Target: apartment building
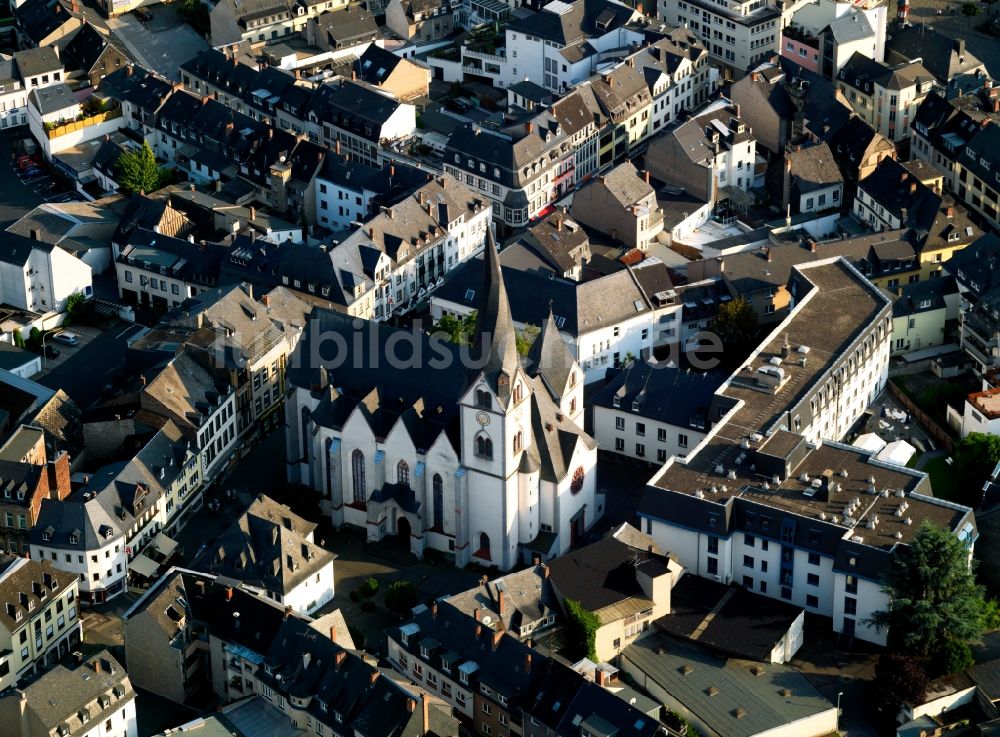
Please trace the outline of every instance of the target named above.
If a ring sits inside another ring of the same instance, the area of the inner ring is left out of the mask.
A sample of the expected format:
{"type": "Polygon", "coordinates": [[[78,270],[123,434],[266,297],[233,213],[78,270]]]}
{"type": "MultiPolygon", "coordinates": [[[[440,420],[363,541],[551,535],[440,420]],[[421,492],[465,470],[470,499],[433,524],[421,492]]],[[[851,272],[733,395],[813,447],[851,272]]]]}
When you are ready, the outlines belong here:
{"type": "MultiPolygon", "coordinates": [[[[5,551],[11,554],[26,554],[29,549],[29,536],[38,518],[43,499],[65,499],[70,493],[70,461],[67,453],[61,452],[48,462],[43,431],[22,426],[24,430],[35,430],[38,450],[32,453],[32,458],[6,458],[0,461],[0,537],[0,541],[5,551]]],[[[12,453],[13,447],[9,444],[4,447],[7,453],[12,453]]],[[[19,442],[23,442],[27,434],[22,434],[19,442]]]]}
{"type": "Polygon", "coordinates": [[[0,645],[3,649],[0,658],[0,690],[5,691],[23,679],[47,668],[71,652],[82,641],[82,627],[78,614],[78,586],[76,577],[56,570],[50,562],[3,555],[0,559],[0,645]]]}
{"type": "Polygon", "coordinates": [[[74,737],[105,737],[109,735],[124,737],[137,737],[136,696],[125,670],[106,649],[85,660],[81,657],[73,667],[58,665],[24,688],[7,691],[0,699],[0,716],[10,737],[36,737],[40,735],[70,735],[74,737]]]}
{"type": "Polygon", "coordinates": [[[989,77],[988,71],[982,61],[968,49],[964,38],[951,39],[927,24],[906,24],[893,26],[891,38],[886,49],[886,61],[891,64],[917,60],[932,74],[947,100],[962,95],[977,92],[989,77]]]}
{"type": "Polygon", "coordinates": [[[211,44],[214,48],[244,42],[263,42],[297,33],[304,29],[309,19],[325,12],[346,6],[346,0],[321,0],[315,3],[304,0],[253,0],[249,2],[242,0],[221,0],[212,7],[209,15],[211,44]]]}
{"type": "Polygon", "coordinates": [[[0,129],[15,127],[27,124],[27,90],[19,78],[13,59],[0,59],[0,129]]]}
{"type": "Polygon", "coordinates": [[[977,537],[971,509],[932,497],[925,474],[873,461],[868,453],[837,443],[885,386],[890,348],[891,302],[846,261],[836,258],[796,267],[788,284],[796,304],[745,365],[719,388],[718,397],[742,402],[715,419],[713,430],[685,459],[672,458],[654,475],[638,509],[644,530],[664,549],[670,549],[689,572],[741,585],[832,618],[833,629],[847,637],[884,643],[886,635],[867,624],[872,613],[888,606],[880,581],[897,545],[910,541],[924,519],[950,530],[971,547],[977,537]],[[781,388],[793,380],[799,388],[792,400],[782,397],[781,388]],[[822,339],[822,354],[814,354],[809,343],[822,339]]]}
{"type": "Polygon", "coordinates": [[[712,59],[728,79],[738,79],[748,69],[780,50],[783,13],[789,13],[794,4],[787,9],[763,0],[750,0],[746,2],[726,3],[715,0],[660,0],[657,6],[657,14],[660,19],[673,26],[687,27],[701,38],[712,59]]]}
{"type": "Polygon", "coordinates": [[[574,195],[570,213],[577,221],[598,231],[610,235],[611,239],[622,243],[627,247],[646,251],[663,228],[663,212],[657,203],[656,192],[650,184],[648,172],[642,177],[630,162],[625,162],[585,184],[574,195]]]}
{"type": "Polygon", "coordinates": [[[166,423],[129,462],[106,465],[90,475],[85,485],[63,500],[44,500],[30,538],[32,559],[51,561],[53,567],[78,577],[81,597],[89,603],[102,603],[125,591],[132,570],[148,579],[158,567],[142,552],[147,545],[152,545],[165,555],[171,552],[169,538],[159,535],[160,531],[176,528],[187,511],[197,503],[202,478],[196,457],[186,446],[179,430],[173,423],[166,423]]]}
{"type": "Polygon", "coordinates": [[[665,135],[650,141],[645,160],[646,166],[654,178],[667,184],[682,188],[692,196],[714,205],[724,198],[725,191],[733,189],[746,191],[753,187],[756,174],[756,140],[752,130],[740,117],[740,107],[725,100],[721,100],[665,135]]]}
{"type": "Polygon", "coordinates": [[[594,434],[602,449],[632,458],[663,464],[671,457],[683,458],[702,442],[711,429],[720,409],[716,394],[723,378],[710,373],[692,372],[673,367],[656,366],[641,357],[623,365],[593,396],[591,410],[594,434]]]}
{"type": "Polygon", "coordinates": [[[296,515],[288,508],[263,495],[258,495],[246,512],[215,540],[208,544],[205,554],[194,564],[199,568],[232,581],[240,582],[244,590],[257,593],[303,615],[312,614],[332,600],[334,595],[334,555],[314,543],[314,531],[317,525],[296,515]]]}
{"type": "Polygon", "coordinates": [[[382,152],[386,143],[399,141],[413,136],[417,132],[415,105],[398,101],[387,93],[353,81],[345,81],[338,85],[327,84],[334,89],[323,102],[321,143],[334,150],[339,142],[344,153],[349,154],[352,160],[374,167],[379,167],[386,162],[382,152]]]}
{"type": "Polygon", "coordinates": [[[947,100],[932,91],[918,110],[912,125],[913,140],[911,147],[913,157],[930,163],[945,176],[945,187],[964,205],[981,216],[995,228],[1000,227],[1000,211],[997,204],[1000,191],[1000,164],[997,160],[997,146],[1000,139],[1000,92],[987,80],[979,91],[947,100]]]}
{"type": "Polygon", "coordinates": [[[26,92],[51,86],[65,82],[65,71],[56,49],[42,45],[36,48],[28,48],[14,53],[13,58],[18,77],[26,92]]]}
{"type": "Polygon", "coordinates": [[[82,294],[89,297],[92,293],[92,271],[89,265],[61,247],[5,230],[0,233],[0,301],[13,307],[39,314],[57,313],[64,311],[69,297],[75,294],[82,294]]]}
{"type": "Polygon", "coordinates": [[[208,484],[229,461],[238,437],[236,415],[236,391],[215,368],[209,369],[196,360],[192,351],[182,351],[170,360],[160,372],[145,385],[140,395],[140,404],[147,422],[161,427],[171,420],[197,454],[202,484],[208,484]]]}
{"type": "Polygon", "coordinates": [[[453,6],[451,0],[433,0],[429,3],[425,0],[388,0],[385,11],[386,26],[402,38],[412,42],[431,42],[438,41],[450,35],[458,24],[458,8],[453,6]]]}
{"type": "Polygon", "coordinates": [[[785,154],[785,160],[782,197],[782,207],[787,213],[790,206],[792,213],[818,213],[833,210],[840,211],[843,201],[844,179],[836,164],[836,160],[828,144],[822,142],[811,146],[799,147],[785,154]]]}
{"type": "Polygon", "coordinates": [[[1000,259],[1000,238],[989,232],[955,255],[944,264],[944,270],[955,277],[961,294],[961,306],[959,320],[961,344],[964,352],[971,361],[977,375],[983,376],[1000,363],[1000,322],[996,318],[993,306],[1000,290],[994,266],[1000,259]],[[984,268],[987,263],[990,267],[984,268]]]}
{"type": "Polygon", "coordinates": [[[955,324],[959,320],[960,297],[957,284],[953,276],[947,275],[939,278],[929,279],[897,288],[897,298],[893,305],[893,342],[891,355],[896,356],[944,345],[949,337],[946,329],[949,323],[955,324]]]}
{"type": "MultiPolygon", "coordinates": [[[[473,124],[457,128],[449,137],[444,156],[444,171],[471,188],[479,190],[492,204],[493,216],[501,231],[523,227],[551,203],[568,194],[576,185],[599,168],[611,164],[614,156],[624,157],[626,150],[624,144],[600,158],[600,147],[605,146],[605,124],[598,124],[595,112],[600,110],[589,89],[570,94],[529,120],[497,131],[473,124]]],[[[612,133],[607,133],[608,147],[612,133]]]]}
{"type": "Polygon", "coordinates": [[[856,51],[841,69],[836,78],[838,88],[849,101],[856,114],[894,144],[910,136],[910,124],[914,120],[917,109],[934,87],[934,77],[918,62],[910,62],[893,66],[881,63],[856,51]]]}
{"type": "Polygon", "coordinates": [[[344,156],[326,156],[315,178],[314,187],[316,223],[335,232],[352,230],[352,224],[359,224],[381,211],[381,207],[391,207],[427,182],[427,172],[401,163],[389,162],[378,168],[371,167],[344,156]]]}
{"type": "Polygon", "coordinates": [[[840,70],[856,52],[879,62],[883,61],[887,37],[887,5],[879,2],[846,4],[830,0],[800,4],[794,11],[783,33],[781,55],[799,65],[828,79],[836,79],[840,70]]]}
{"type": "Polygon", "coordinates": [[[645,75],[652,100],[648,127],[643,138],[655,135],[684,112],[693,111],[707,101],[713,87],[712,68],[709,62],[709,54],[705,46],[693,32],[684,27],[670,30],[661,38],[655,40],[625,59],[625,63],[633,65],[645,75]]]}

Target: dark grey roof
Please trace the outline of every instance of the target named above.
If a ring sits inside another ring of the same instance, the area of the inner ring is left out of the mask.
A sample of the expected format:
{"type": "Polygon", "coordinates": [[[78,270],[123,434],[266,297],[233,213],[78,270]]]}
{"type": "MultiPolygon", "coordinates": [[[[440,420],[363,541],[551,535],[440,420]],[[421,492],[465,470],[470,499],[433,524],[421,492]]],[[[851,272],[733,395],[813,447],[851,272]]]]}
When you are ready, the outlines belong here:
{"type": "Polygon", "coordinates": [[[823,32],[830,33],[838,44],[845,44],[875,36],[874,31],[866,15],[858,10],[830,23],[823,32]]]}
{"type": "Polygon", "coordinates": [[[0,558],[0,624],[10,633],[25,624],[50,601],[60,596],[74,584],[75,575],[54,568],[48,560],[36,561],[3,554],[0,558]],[[23,618],[17,619],[18,613],[23,618]]]}
{"type": "MultiPolygon", "coordinates": [[[[341,9],[322,13],[315,21],[320,32],[327,34],[336,45],[349,46],[365,40],[371,40],[378,37],[379,29],[374,17],[369,11],[360,5],[349,5],[341,9]]],[[[379,48],[373,44],[368,48],[379,48]]]]}
{"type": "Polygon", "coordinates": [[[367,83],[377,85],[383,84],[403,60],[401,57],[375,44],[370,44],[362,55],[355,61],[354,68],[358,74],[358,79],[367,83]]]}
{"type": "Polygon", "coordinates": [[[559,10],[542,10],[529,16],[512,20],[508,27],[513,31],[524,33],[551,41],[563,47],[585,38],[610,32],[627,24],[636,11],[620,3],[604,0],[578,0],[559,10]]]}
{"type": "Polygon", "coordinates": [[[893,305],[893,317],[900,317],[917,314],[927,311],[945,308],[945,297],[951,295],[957,295],[959,291],[957,284],[953,276],[948,276],[920,281],[904,286],[902,295],[897,298],[893,305]]]}
{"type": "Polygon", "coordinates": [[[63,66],[56,51],[52,48],[46,46],[16,51],[12,54],[22,80],[30,77],[55,71],[62,70],[63,66]]]}
{"type": "Polygon", "coordinates": [[[957,75],[970,72],[983,67],[983,62],[970,52],[964,41],[955,40],[924,24],[907,25],[903,26],[896,25],[890,31],[886,41],[886,55],[888,59],[913,60],[919,59],[924,68],[928,71],[942,84],[947,85],[957,75]]]}
{"type": "Polygon", "coordinates": [[[77,103],[75,96],[71,88],[65,83],[32,89],[29,95],[29,100],[38,110],[40,114],[45,115],[66,109],[77,103]]]}
{"type": "Polygon", "coordinates": [[[814,145],[805,147],[787,154],[792,163],[791,172],[795,186],[799,193],[804,194],[838,184],[842,184],[844,180],[830,147],[824,141],[814,145]]]}
{"type": "Polygon", "coordinates": [[[549,563],[550,575],[553,583],[563,598],[576,601],[587,611],[594,612],[632,598],[649,598],[639,584],[636,574],[640,569],[652,578],[669,573],[668,560],[665,556],[635,548],[609,535],[601,540],[556,558],[549,563]]]}
{"type": "Polygon", "coordinates": [[[688,572],[675,584],[671,592],[671,613],[656,621],[657,628],[678,637],[698,640],[698,644],[714,649],[720,654],[768,662],[774,649],[787,634],[804,610],[788,603],[760,595],[739,586],[723,584],[688,572]]]}
{"type": "Polygon", "coordinates": [[[683,428],[692,427],[709,427],[709,412],[714,402],[714,394],[724,380],[722,376],[672,367],[651,366],[643,359],[638,359],[615,371],[604,386],[590,400],[596,407],[615,408],[616,397],[620,409],[631,414],[683,428]]]}
{"type": "Polygon", "coordinates": [[[0,369],[4,369],[10,371],[14,371],[38,359],[38,355],[21,348],[12,345],[0,340],[0,369]]]}
{"type": "Polygon", "coordinates": [[[7,230],[0,230],[0,261],[17,266],[22,266],[26,265],[33,249],[40,249],[47,252],[52,250],[55,246],[17,234],[7,230]]]}

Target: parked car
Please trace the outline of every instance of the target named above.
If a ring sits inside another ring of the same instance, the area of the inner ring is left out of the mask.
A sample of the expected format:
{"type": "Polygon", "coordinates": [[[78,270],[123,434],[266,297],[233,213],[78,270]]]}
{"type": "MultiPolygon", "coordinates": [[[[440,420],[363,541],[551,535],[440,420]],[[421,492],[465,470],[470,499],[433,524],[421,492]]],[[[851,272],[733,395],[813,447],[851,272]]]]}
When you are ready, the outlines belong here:
{"type": "Polygon", "coordinates": [[[463,113],[467,112],[472,108],[469,104],[461,100],[451,100],[447,103],[447,107],[452,110],[459,113],[463,113]]]}
{"type": "Polygon", "coordinates": [[[23,171],[30,168],[41,168],[42,164],[40,162],[30,159],[25,161],[17,163],[16,166],[19,171],[23,171]]]}
{"type": "Polygon", "coordinates": [[[80,343],[80,339],[78,335],[69,331],[63,331],[52,336],[51,340],[69,346],[76,346],[80,343]]]}
{"type": "Polygon", "coordinates": [[[45,357],[49,359],[53,359],[59,356],[60,352],[59,348],[55,346],[50,344],[46,344],[45,349],[45,357]]]}
{"type": "Polygon", "coordinates": [[[31,178],[39,176],[43,174],[43,170],[37,167],[32,167],[22,171],[22,176],[27,178],[31,178]]]}

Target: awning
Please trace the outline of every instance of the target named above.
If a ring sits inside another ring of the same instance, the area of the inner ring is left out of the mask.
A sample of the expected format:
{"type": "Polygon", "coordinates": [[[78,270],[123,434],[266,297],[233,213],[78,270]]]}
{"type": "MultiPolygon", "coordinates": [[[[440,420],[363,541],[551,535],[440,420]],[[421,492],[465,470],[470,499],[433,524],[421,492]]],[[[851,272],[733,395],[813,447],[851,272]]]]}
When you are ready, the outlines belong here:
{"type": "Polygon", "coordinates": [[[129,565],[129,570],[145,578],[154,578],[159,570],[159,565],[154,561],[143,554],[139,554],[129,565]]]}
{"type": "Polygon", "coordinates": [[[153,543],[154,546],[163,556],[168,558],[176,549],[178,547],[178,543],[161,532],[155,536],[153,543]]]}
{"type": "Polygon", "coordinates": [[[874,453],[882,451],[886,446],[887,442],[874,433],[866,433],[861,435],[854,441],[853,446],[860,449],[874,453]]]}

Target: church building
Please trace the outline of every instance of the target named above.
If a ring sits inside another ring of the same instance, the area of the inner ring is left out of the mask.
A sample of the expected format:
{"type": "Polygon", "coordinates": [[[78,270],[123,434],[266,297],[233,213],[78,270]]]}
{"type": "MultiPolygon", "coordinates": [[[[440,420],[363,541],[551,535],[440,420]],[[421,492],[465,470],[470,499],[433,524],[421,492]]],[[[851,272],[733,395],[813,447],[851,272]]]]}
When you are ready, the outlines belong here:
{"type": "Polygon", "coordinates": [[[472,561],[506,571],[535,557],[546,560],[566,552],[603,513],[603,496],[595,492],[596,441],[583,431],[583,374],[549,315],[526,358],[520,356],[494,239],[488,230],[478,302],[478,318],[471,346],[460,346],[435,336],[411,332],[325,310],[315,310],[288,368],[286,419],[289,480],[319,492],[335,526],[350,525],[365,528],[369,542],[395,538],[417,556],[435,548],[461,567],[472,561]]]}

